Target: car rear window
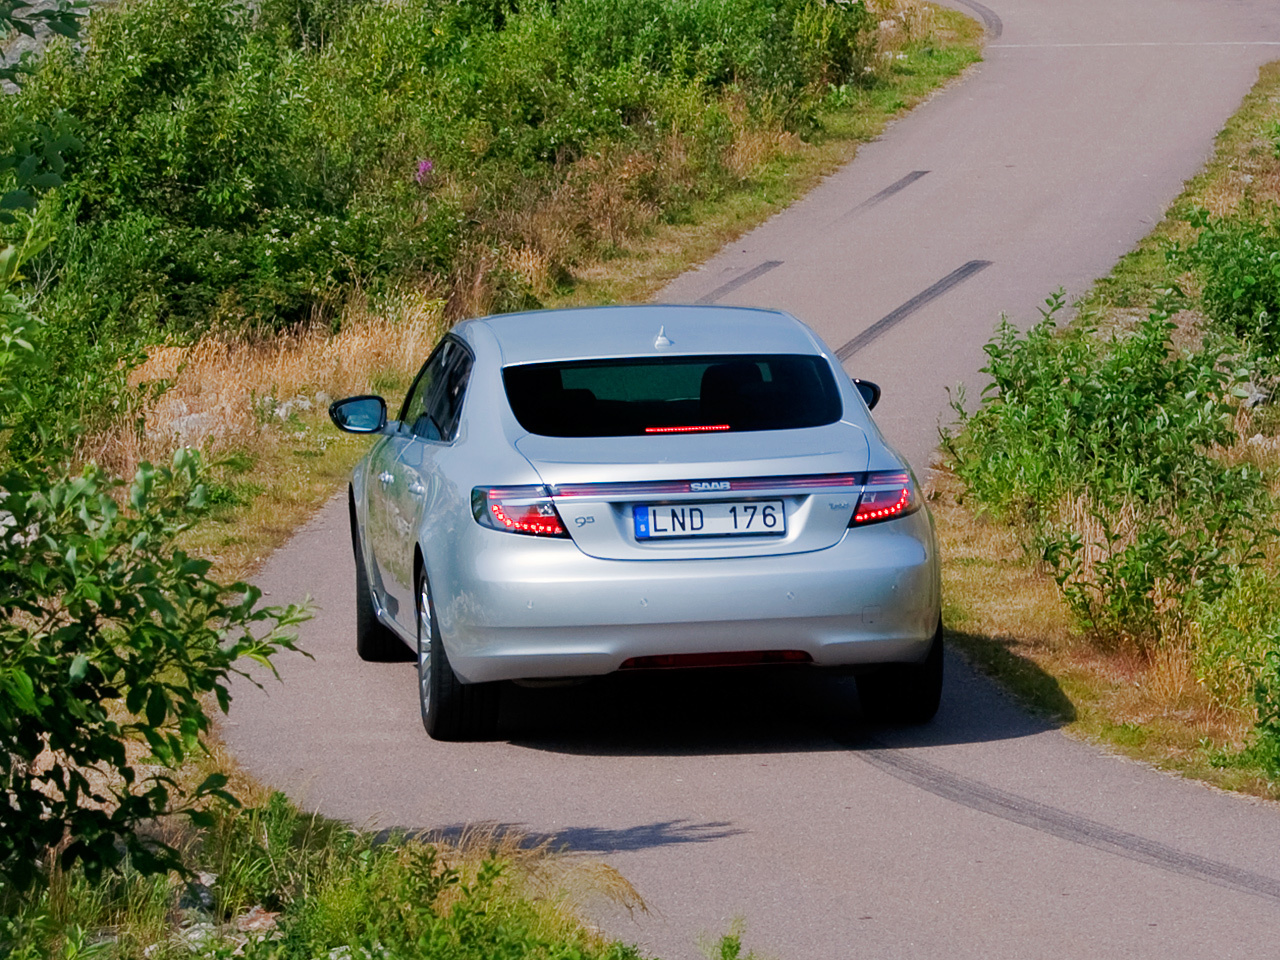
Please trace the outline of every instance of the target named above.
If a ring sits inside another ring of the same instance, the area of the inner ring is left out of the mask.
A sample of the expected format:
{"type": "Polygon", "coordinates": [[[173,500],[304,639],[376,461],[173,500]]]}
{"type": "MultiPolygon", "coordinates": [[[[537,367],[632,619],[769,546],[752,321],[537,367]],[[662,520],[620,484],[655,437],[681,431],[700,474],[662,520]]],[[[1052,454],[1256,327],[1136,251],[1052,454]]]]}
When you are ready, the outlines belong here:
{"type": "Polygon", "coordinates": [[[574,437],[773,430],[821,426],[839,420],[843,406],[830,366],[824,358],[810,355],[726,355],[714,356],[607,359],[513,365],[503,368],[505,389],[516,419],[529,432],[549,436],[574,437]]]}

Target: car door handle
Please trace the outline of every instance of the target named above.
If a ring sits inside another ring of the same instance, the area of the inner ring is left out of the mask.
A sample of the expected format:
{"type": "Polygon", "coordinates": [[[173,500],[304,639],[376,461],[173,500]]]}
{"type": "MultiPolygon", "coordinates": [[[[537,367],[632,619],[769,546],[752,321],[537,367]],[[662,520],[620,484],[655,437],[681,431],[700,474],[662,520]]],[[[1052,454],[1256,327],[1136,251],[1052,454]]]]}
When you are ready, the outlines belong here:
{"type": "Polygon", "coordinates": [[[425,492],[425,488],[422,484],[415,481],[411,483],[408,487],[410,493],[416,496],[422,496],[425,492]]]}
{"type": "Polygon", "coordinates": [[[394,475],[389,472],[384,471],[377,476],[379,480],[385,487],[393,482],[394,482],[394,475]]]}

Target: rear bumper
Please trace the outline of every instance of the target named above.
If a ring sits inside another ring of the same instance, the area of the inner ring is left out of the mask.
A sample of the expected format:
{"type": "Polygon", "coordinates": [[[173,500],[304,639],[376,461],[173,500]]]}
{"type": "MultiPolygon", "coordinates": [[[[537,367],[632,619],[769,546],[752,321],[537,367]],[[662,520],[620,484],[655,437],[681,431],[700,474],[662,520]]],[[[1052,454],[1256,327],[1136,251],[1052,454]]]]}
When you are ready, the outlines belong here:
{"type": "Polygon", "coordinates": [[[433,581],[441,635],[454,670],[465,681],[602,675],[615,671],[630,657],[786,649],[805,651],[819,667],[922,661],[934,634],[940,611],[939,568],[931,523],[925,510],[902,519],[851,531],[835,546],[814,552],[781,556],[709,560],[618,561],[589,558],[569,541],[526,538],[488,530],[460,552],[456,582],[433,581]]]}

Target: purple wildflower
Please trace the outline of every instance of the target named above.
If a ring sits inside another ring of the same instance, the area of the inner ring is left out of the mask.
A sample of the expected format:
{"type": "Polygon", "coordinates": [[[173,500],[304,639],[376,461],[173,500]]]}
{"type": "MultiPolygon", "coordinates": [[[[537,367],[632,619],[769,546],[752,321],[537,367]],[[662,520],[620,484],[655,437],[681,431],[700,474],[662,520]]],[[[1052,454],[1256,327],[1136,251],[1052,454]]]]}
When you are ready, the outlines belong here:
{"type": "Polygon", "coordinates": [[[427,180],[433,169],[434,165],[432,160],[428,158],[424,158],[419,161],[417,166],[416,181],[420,186],[427,180]]]}

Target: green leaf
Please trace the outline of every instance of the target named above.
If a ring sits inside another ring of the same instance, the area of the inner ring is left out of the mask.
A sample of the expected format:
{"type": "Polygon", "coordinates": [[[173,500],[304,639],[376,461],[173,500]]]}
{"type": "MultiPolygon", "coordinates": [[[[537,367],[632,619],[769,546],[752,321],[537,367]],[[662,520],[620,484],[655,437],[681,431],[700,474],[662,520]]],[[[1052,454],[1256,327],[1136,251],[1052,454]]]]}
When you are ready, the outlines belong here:
{"type": "Polygon", "coordinates": [[[156,685],[152,690],[146,704],[146,719],[152,728],[159,728],[166,718],[169,710],[169,700],[163,687],[156,685]]]}

